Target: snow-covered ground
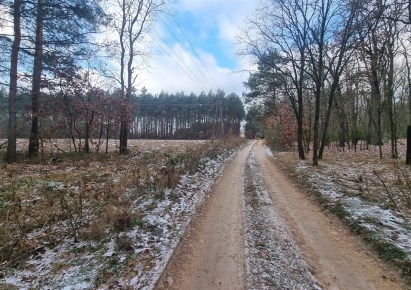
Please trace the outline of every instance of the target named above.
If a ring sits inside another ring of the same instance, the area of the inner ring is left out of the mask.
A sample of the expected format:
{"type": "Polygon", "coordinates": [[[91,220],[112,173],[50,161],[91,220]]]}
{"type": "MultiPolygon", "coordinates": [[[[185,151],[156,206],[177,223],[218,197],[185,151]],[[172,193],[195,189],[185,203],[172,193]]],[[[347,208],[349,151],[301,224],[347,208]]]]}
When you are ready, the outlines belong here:
{"type": "Polygon", "coordinates": [[[387,207],[386,202],[373,201],[367,200],[361,197],[361,192],[358,185],[356,189],[351,186],[348,181],[338,182],[332,177],[339,172],[346,175],[359,176],[359,173],[351,172],[356,170],[359,171],[364,170],[364,167],[355,169],[353,168],[349,169],[331,164],[324,164],[324,168],[322,172],[318,172],[307,166],[299,166],[298,172],[308,175],[308,180],[316,190],[329,199],[331,204],[339,203],[348,214],[346,218],[352,222],[356,222],[359,226],[363,226],[373,233],[376,237],[396,246],[407,254],[409,260],[411,261],[411,217],[403,214],[395,209],[387,207]],[[347,195],[347,187],[351,191],[347,195]]]}

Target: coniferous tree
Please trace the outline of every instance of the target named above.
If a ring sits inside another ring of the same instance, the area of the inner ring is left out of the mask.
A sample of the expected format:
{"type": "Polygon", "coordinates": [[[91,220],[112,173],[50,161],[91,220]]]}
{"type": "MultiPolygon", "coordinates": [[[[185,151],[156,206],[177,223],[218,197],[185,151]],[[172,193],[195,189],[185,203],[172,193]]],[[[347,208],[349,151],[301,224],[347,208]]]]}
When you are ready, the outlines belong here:
{"type": "Polygon", "coordinates": [[[71,65],[75,64],[74,59],[80,59],[87,56],[85,53],[89,44],[87,37],[96,31],[101,23],[104,16],[103,11],[96,1],[88,0],[76,0],[72,1],[64,0],[60,1],[54,0],[38,0],[32,3],[31,12],[28,17],[35,15],[34,31],[34,56],[33,65],[31,119],[31,130],[29,144],[29,156],[33,156],[37,154],[39,149],[39,120],[41,96],[41,89],[43,85],[42,73],[44,69],[51,71],[55,70],[55,65],[64,64],[71,65]]]}

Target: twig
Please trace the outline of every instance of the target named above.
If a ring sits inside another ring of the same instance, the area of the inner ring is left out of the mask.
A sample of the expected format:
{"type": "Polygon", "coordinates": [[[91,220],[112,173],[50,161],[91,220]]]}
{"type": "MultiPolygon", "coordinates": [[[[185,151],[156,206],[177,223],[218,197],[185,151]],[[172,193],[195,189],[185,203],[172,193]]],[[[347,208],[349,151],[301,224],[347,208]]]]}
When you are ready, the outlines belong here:
{"type": "Polygon", "coordinates": [[[0,144],[0,151],[4,145],[8,143],[8,140],[6,140],[6,141],[0,144]]]}
{"type": "Polygon", "coordinates": [[[58,147],[57,144],[53,144],[53,145],[57,150],[62,152],[66,154],[67,154],[67,152],[58,147]]]}
{"type": "Polygon", "coordinates": [[[374,170],[373,171],[373,172],[377,177],[382,184],[390,200],[394,205],[398,211],[399,212],[401,213],[401,211],[394,199],[386,184],[381,178],[378,173],[374,170]]]}

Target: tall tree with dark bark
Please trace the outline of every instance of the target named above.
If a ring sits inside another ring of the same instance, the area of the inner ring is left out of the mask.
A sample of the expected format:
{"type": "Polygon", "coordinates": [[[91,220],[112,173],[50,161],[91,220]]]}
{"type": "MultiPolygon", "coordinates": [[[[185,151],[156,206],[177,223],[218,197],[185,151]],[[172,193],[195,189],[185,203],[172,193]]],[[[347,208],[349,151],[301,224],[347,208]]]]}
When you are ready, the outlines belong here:
{"type": "Polygon", "coordinates": [[[33,4],[33,9],[35,17],[35,30],[34,53],[32,86],[31,127],[29,146],[29,156],[37,155],[39,148],[39,119],[43,68],[53,71],[53,66],[68,58],[81,58],[87,50],[86,48],[91,44],[87,40],[88,36],[96,31],[105,16],[97,1],[89,0],[76,0],[72,1],[64,0],[60,1],[54,0],[38,0],[33,4]]]}
{"type": "Polygon", "coordinates": [[[41,83],[41,77],[43,69],[43,41],[44,43],[43,34],[43,28],[44,19],[43,21],[44,0],[37,0],[36,19],[35,38],[34,59],[33,70],[32,87],[31,122],[31,128],[29,142],[29,147],[28,152],[30,157],[31,157],[37,154],[39,150],[39,113],[40,105],[41,83]]]}
{"type": "Polygon", "coordinates": [[[14,0],[13,5],[13,20],[14,38],[12,46],[10,66],[10,79],[9,88],[8,127],[8,142],[7,147],[6,160],[8,163],[12,163],[16,161],[16,149],[17,127],[17,93],[18,71],[18,62],[21,39],[21,14],[22,4],[21,0],[14,0]]]}

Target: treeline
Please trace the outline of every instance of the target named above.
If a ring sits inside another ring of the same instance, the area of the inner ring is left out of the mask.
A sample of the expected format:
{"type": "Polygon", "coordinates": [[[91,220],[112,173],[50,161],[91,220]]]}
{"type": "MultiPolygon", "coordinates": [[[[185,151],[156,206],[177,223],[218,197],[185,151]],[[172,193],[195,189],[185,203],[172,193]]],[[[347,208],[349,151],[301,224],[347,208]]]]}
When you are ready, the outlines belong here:
{"type": "MultiPolygon", "coordinates": [[[[409,36],[411,31],[410,1],[315,0],[287,1],[270,0],[263,1],[243,33],[244,53],[253,57],[259,69],[251,74],[246,84],[249,90],[245,95],[250,101],[261,97],[265,102],[266,119],[273,124],[271,116],[275,116],[279,127],[293,128],[280,123],[290,119],[280,115],[285,113],[294,115],[299,156],[303,160],[307,152],[311,151],[314,166],[323,158],[325,146],[333,141],[343,148],[348,145],[355,149],[360,139],[368,145],[372,144],[379,145],[380,157],[383,157],[382,144],[389,140],[391,144],[391,157],[398,158],[398,139],[406,136],[407,125],[411,125],[411,44],[409,36]],[[288,106],[292,110],[285,110],[282,106],[288,106]]],[[[252,121],[247,127],[251,137],[261,126],[261,122],[257,122],[255,114],[248,117],[252,121]]],[[[407,162],[411,163],[411,146],[408,145],[407,162]]]]}
{"type": "MultiPolygon", "coordinates": [[[[78,90],[61,92],[54,94],[44,94],[42,103],[39,112],[39,135],[41,140],[46,140],[59,138],[70,139],[74,150],[79,151],[89,152],[91,142],[103,143],[106,139],[119,139],[121,118],[125,113],[130,124],[130,138],[165,139],[202,139],[219,138],[229,135],[236,136],[240,135],[240,124],[246,115],[241,99],[234,93],[227,95],[222,91],[187,95],[183,92],[175,94],[163,92],[157,95],[150,94],[145,90],[138,94],[132,94],[130,102],[122,103],[118,92],[110,93],[101,89],[91,87],[87,89],[87,83],[83,83],[83,87],[78,84],[78,90]]],[[[28,138],[30,134],[30,94],[20,94],[18,98],[17,113],[17,126],[20,138],[28,138]]],[[[7,138],[7,94],[3,89],[0,93],[0,138],[7,138]]]]}
{"type": "Polygon", "coordinates": [[[209,139],[216,136],[233,135],[237,136],[240,135],[240,123],[245,118],[245,113],[241,99],[237,95],[233,93],[226,96],[223,91],[217,91],[216,93],[210,92],[208,94],[202,93],[198,95],[192,93],[188,96],[183,93],[174,94],[162,93],[155,96],[144,92],[140,95],[133,98],[133,102],[136,113],[132,120],[132,126],[130,136],[136,138],[185,139],[209,139]]]}

